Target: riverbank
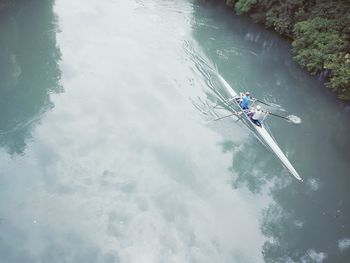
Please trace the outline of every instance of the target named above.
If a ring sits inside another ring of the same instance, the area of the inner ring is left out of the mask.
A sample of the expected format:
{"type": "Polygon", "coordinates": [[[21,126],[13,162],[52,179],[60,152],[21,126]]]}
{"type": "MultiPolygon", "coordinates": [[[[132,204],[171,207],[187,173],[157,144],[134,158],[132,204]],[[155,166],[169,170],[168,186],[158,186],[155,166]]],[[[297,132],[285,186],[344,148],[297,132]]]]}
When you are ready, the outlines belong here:
{"type": "MultiPolygon", "coordinates": [[[[291,39],[292,50],[295,61],[301,66],[309,71],[312,75],[320,75],[325,81],[325,86],[331,89],[341,100],[350,100],[350,2],[345,0],[337,1],[328,1],[322,0],[308,1],[298,0],[281,3],[277,1],[237,0],[224,0],[227,5],[232,8],[237,15],[246,14],[256,23],[260,23],[291,39]]],[[[206,1],[216,2],[219,0],[203,0],[206,1]]]]}

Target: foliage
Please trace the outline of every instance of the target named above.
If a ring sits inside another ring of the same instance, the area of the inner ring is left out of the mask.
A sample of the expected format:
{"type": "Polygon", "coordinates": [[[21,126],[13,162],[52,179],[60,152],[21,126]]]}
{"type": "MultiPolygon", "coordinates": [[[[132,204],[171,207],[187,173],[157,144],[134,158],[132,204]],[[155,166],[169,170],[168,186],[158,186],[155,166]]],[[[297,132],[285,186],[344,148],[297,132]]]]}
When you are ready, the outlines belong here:
{"type": "Polygon", "coordinates": [[[350,91],[349,87],[350,81],[350,62],[348,53],[347,53],[349,46],[346,35],[342,34],[337,28],[339,24],[337,20],[318,17],[312,19],[296,23],[294,29],[296,40],[292,43],[295,54],[295,58],[298,63],[309,70],[313,74],[319,74],[325,71],[329,73],[329,80],[325,85],[338,93],[340,98],[350,100],[350,91]]]}
{"type": "Polygon", "coordinates": [[[234,0],[226,0],[226,4],[231,7],[233,7],[234,6],[236,1],[234,0]]]}
{"type": "Polygon", "coordinates": [[[258,2],[255,0],[239,0],[235,5],[235,10],[238,15],[239,15],[243,13],[248,12],[252,7],[252,6],[256,4],[258,2]]]}

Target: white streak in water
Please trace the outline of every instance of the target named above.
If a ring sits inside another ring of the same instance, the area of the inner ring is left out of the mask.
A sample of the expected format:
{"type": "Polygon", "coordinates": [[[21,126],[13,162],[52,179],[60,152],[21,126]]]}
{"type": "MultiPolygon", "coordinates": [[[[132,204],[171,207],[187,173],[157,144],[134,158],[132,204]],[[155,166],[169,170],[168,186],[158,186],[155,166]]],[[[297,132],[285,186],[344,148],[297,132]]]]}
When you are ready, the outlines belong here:
{"type": "Polygon", "coordinates": [[[338,240],[338,247],[341,252],[345,251],[345,250],[349,249],[350,245],[350,238],[343,238],[345,239],[338,240]]]}

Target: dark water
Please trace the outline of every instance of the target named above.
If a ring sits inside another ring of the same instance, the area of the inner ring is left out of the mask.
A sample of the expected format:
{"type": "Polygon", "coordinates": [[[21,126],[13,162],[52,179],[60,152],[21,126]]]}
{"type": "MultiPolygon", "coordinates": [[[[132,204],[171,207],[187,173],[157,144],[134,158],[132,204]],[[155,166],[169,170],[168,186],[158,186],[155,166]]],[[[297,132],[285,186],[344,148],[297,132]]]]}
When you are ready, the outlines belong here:
{"type": "Polygon", "coordinates": [[[325,88],[317,77],[311,77],[292,61],[289,42],[242,17],[236,17],[225,7],[182,0],[178,1],[143,0],[133,1],[47,1],[33,0],[19,2],[1,11],[0,24],[0,262],[348,262],[350,258],[349,191],[349,110],[325,88]],[[250,90],[255,96],[277,106],[275,112],[286,116],[293,114],[302,120],[299,126],[270,116],[267,122],[277,142],[304,179],[304,184],[295,180],[273,155],[242,125],[229,118],[213,123],[192,105],[191,100],[204,107],[202,102],[215,103],[215,92],[223,92],[216,76],[218,72],[238,91],[250,90]]]}

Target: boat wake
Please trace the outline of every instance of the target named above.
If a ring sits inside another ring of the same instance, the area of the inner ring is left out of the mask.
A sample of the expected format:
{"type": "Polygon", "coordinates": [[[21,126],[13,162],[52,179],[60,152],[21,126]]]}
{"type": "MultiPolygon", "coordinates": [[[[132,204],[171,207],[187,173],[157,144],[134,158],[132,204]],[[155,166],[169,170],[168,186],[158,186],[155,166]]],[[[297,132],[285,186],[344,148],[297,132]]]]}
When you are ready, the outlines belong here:
{"type": "Polygon", "coordinates": [[[264,101],[270,105],[270,107],[271,107],[280,111],[286,112],[284,111],[286,111],[281,105],[268,101],[264,101]]]}

